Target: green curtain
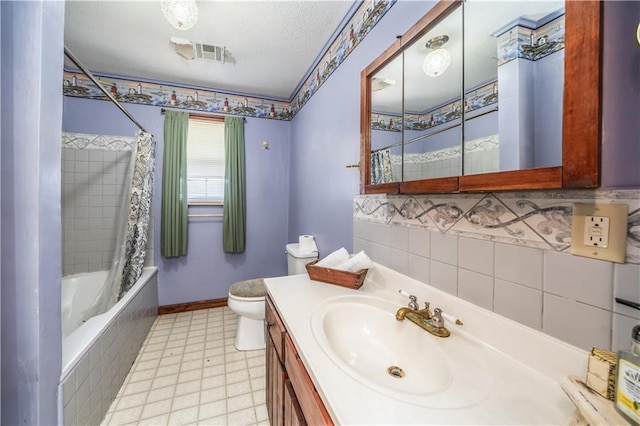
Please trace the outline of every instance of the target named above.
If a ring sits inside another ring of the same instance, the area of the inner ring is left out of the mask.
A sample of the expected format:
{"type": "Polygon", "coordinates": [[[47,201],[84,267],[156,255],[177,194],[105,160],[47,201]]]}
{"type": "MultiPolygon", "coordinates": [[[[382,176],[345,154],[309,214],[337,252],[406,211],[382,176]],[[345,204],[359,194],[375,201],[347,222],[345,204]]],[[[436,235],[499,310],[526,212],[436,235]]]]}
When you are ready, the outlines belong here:
{"type": "Polygon", "coordinates": [[[187,254],[187,227],[188,223],[187,186],[187,161],[186,157],[188,124],[188,113],[182,112],[166,111],[164,125],[164,145],[162,185],[161,236],[161,255],[165,257],[172,257],[183,256],[187,254]]]}
{"type": "Polygon", "coordinates": [[[243,253],[245,248],[245,154],[244,131],[244,119],[240,117],[225,117],[225,181],[223,215],[223,251],[229,253],[243,253]]]}

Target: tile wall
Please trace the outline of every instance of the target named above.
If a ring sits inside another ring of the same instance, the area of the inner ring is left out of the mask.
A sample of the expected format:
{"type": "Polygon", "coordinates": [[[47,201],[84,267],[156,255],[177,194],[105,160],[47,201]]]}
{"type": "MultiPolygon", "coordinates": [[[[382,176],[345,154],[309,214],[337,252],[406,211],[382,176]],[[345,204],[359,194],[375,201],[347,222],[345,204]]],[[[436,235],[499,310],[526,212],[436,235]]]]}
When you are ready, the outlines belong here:
{"type": "MultiPolygon", "coordinates": [[[[131,147],[136,139],[130,138],[65,133],[63,137],[62,160],[62,180],[63,274],[68,275],[110,269],[116,242],[117,219],[122,207],[123,190],[131,157],[131,147]]],[[[149,238],[146,266],[151,265],[153,257],[153,238],[149,238]]]]}
{"type": "Polygon", "coordinates": [[[59,399],[62,409],[58,411],[63,413],[62,424],[67,425],[96,425],[100,423],[116,396],[157,316],[158,302],[158,288],[157,273],[154,274],[147,283],[97,338],[88,351],[66,375],[60,382],[59,399]]]}
{"type": "Polygon", "coordinates": [[[631,328],[640,322],[640,312],[614,302],[616,296],[640,302],[640,191],[575,191],[560,193],[517,193],[425,196],[356,196],[354,200],[354,252],[365,250],[374,261],[528,326],[587,350],[594,346],[614,350],[629,346],[631,328]],[[573,201],[588,202],[622,202],[629,205],[629,225],[627,263],[620,264],[574,256],[569,253],[572,205],[573,201]]]}

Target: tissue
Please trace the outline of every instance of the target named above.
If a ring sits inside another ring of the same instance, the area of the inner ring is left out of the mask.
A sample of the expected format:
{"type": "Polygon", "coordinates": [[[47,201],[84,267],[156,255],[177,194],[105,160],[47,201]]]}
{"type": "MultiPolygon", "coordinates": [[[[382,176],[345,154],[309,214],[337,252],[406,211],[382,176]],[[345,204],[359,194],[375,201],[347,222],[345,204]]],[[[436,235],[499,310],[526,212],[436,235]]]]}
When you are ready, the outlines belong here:
{"type": "Polygon", "coordinates": [[[347,250],[343,247],[338,249],[316,263],[315,267],[316,266],[328,268],[332,268],[345,262],[349,259],[349,254],[347,250]]]}
{"type": "Polygon", "coordinates": [[[311,252],[318,251],[315,241],[313,236],[309,235],[300,235],[299,238],[299,250],[303,252],[311,252]]]}
{"type": "Polygon", "coordinates": [[[374,265],[370,258],[366,254],[364,251],[360,251],[360,252],[353,256],[349,259],[334,268],[351,272],[357,272],[364,269],[371,269],[374,265]]]}

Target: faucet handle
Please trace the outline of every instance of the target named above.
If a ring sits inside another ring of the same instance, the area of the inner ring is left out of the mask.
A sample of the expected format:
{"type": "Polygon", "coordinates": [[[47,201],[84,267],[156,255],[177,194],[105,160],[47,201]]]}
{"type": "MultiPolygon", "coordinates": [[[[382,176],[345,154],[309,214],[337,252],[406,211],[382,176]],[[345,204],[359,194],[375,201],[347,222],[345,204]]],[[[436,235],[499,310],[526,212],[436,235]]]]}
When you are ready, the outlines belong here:
{"type": "Polygon", "coordinates": [[[431,317],[431,323],[434,327],[439,328],[444,328],[444,322],[443,313],[441,309],[439,308],[435,308],[431,317]]]}
{"type": "Polygon", "coordinates": [[[402,296],[408,297],[410,300],[408,304],[408,307],[413,310],[418,310],[419,308],[417,301],[417,297],[414,295],[409,294],[409,293],[404,290],[400,289],[399,292],[402,296]]]}

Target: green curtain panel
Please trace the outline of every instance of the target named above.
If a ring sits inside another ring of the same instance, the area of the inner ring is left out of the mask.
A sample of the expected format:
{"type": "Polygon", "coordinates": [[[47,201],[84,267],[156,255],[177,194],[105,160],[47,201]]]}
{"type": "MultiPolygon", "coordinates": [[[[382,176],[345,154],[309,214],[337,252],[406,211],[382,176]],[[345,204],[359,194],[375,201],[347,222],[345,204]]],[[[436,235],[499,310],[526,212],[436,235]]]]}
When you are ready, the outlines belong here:
{"type": "Polygon", "coordinates": [[[162,185],[161,236],[161,255],[165,257],[173,257],[187,255],[188,212],[187,195],[187,160],[186,156],[188,124],[188,113],[168,111],[165,113],[164,128],[164,145],[162,185]]]}
{"type": "Polygon", "coordinates": [[[227,253],[243,253],[245,249],[245,153],[244,130],[244,119],[240,117],[225,117],[225,181],[223,215],[223,250],[227,253]]]}

